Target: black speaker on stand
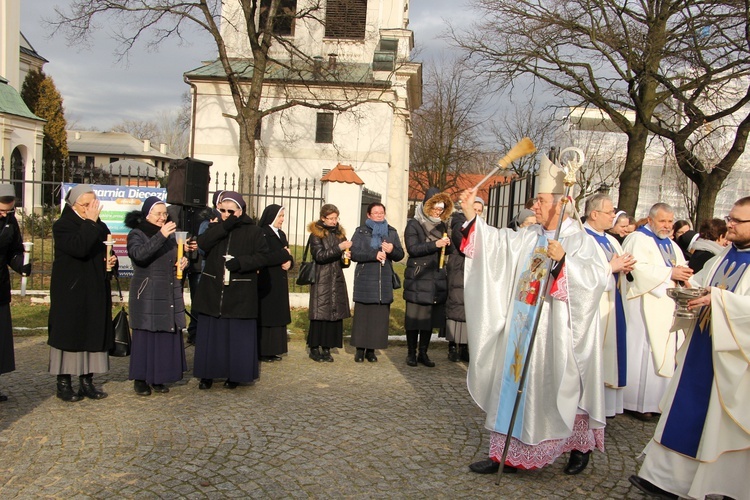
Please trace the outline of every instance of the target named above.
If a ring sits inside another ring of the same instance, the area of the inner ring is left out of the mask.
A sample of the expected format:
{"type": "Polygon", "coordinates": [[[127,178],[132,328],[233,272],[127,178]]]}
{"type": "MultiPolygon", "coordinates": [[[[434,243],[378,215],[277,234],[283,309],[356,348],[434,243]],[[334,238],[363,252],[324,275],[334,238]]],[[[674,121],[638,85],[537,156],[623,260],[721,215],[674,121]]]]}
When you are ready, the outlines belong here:
{"type": "Polygon", "coordinates": [[[170,167],[167,185],[167,204],[191,207],[205,207],[208,202],[209,183],[210,181],[209,168],[214,162],[198,160],[187,156],[187,158],[170,161],[170,167]]]}

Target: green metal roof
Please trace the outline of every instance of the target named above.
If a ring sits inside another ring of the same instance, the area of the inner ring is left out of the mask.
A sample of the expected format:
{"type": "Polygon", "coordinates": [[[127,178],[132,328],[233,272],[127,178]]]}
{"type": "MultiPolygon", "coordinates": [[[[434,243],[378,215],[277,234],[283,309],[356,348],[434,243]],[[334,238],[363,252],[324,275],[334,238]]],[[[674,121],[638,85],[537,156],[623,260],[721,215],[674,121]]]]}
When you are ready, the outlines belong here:
{"type": "MultiPolygon", "coordinates": [[[[366,63],[350,63],[336,62],[334,69],[329,69],[326,61],[321,60],[320,69],[316,72],[313,65],[302,61],[298,67],[291,67],[289,61],[269,62],[266,72],[266,81],[304,82],[308,85],[315,85],[318,81],[322,84],[358,85],[382,87],[389,87],[391,82],[384,80],[376,80],[373,75],[371,65],[366,63]]],[[[219,59],[184,73],[186,77],[193,79],[205,78],[226,80],[226,74],[219,59]]],[[[231,59],[231,68],[243,80],[251,78],[253,73],[253,59],[231,59]]]]}
{"type": "Polygon", "coordinates": [[[45,121],[32,113],[27,106],[16,89],[9,85],[8,81],[0,76],[0,113],[9,114],[18,116],[34,120],[45,121]]]}

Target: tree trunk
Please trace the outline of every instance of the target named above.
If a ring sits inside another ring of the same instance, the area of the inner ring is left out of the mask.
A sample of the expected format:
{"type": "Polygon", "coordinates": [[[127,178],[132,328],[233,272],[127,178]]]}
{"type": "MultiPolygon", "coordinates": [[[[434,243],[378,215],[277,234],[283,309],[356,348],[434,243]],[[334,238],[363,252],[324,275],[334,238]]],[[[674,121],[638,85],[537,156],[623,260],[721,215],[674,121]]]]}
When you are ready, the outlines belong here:
{"type": "Polygon", "coordinates": [[[250,124],[251,120],[245,120],[244,126],[240,125],[239,144],[239,152],[238,163],[239,177],[237,186],[237,190],[243,195],[247,204],[247,208],[246,212],[250,217],[254,217],[254,207],[253,209],[252,198],[255,174],[255,142],[253,133],[242,133],[242,131],[255,130],[255,126],[250,124]]]}
{"type": "Polygon", "coordinates": [[[629,214],[635,216],[638,203],[640,184],[642,173],[642,169],[647,143],[648,135],[648,131],[643,125],[636,123],[628,135],[627,152],[624,167],[619,177],[619,197],[617,203],[617,209],[623,210],[629,214]]]}
{"type": "Polygon", "coordinates": [[[698,193],[696,206],[695,227],[699,227],[702,221],[711,219],[714,215],[714,209],[717,196],[721,188],[723,181],[712,175],[708,175],[704,177],[704,182],[698,186],[698,193]]]}

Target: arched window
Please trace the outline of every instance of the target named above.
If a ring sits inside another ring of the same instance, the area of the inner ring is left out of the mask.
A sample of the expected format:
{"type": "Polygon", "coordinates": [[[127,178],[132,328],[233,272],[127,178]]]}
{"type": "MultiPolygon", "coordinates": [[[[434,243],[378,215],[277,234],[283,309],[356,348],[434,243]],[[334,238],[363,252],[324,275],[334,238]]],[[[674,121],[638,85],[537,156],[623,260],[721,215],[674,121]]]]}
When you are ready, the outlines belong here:
{"type": "Polygon", "coordinates": [[[10,179],[15,188],[17,200],[16,207],[23,207],[24,195],[24,190],[25,168],[23,157],[19,149],[15,148],[11,155],[10,179]]]}

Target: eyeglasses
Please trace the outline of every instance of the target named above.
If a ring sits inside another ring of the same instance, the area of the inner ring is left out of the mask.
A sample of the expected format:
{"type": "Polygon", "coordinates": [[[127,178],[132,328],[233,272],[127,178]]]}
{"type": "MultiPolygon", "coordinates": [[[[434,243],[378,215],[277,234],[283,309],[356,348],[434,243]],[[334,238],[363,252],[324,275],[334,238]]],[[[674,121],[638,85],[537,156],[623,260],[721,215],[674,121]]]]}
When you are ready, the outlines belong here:
{"type": "Polygon", "coordinates": [[[234,215],[236,211],[232,209],[219,209],[220,213],[225,214],[223,213],[227,213],[230,215],[234,215]]]}
{"type": "Polygon", "coordinates": [[[592,210],[594,211],[614,216],[616,214],[615,210],[606,211],[598,210],[592,210]]]}
{"type": "Polygon", "coordinates": [[[736,225],[744,223],[750,222],[750,220],[742,220],[734,218],[730,216],[725,216],[724,218],[725,222],[729,225],[736,225]]]}
{"type": "Polygon", "coordinates": [[[0,215],[7,215],[15,213],[15,209],[4,210],[0,209],[0,215]]]}
{"type": "Polygon", "coordinates": [[[160,213],[151,213],[152,216],[157,219],[162,219],[162,218],[166,219],[168,217],[168,213],[167,212],[164,212],[160,213]]]}
{"type": "Polygon", "coordinates": [[[330,215],[324,218],[325,221],[334,222],[338,221],[339,219],[338,215],[330,215]]]}

